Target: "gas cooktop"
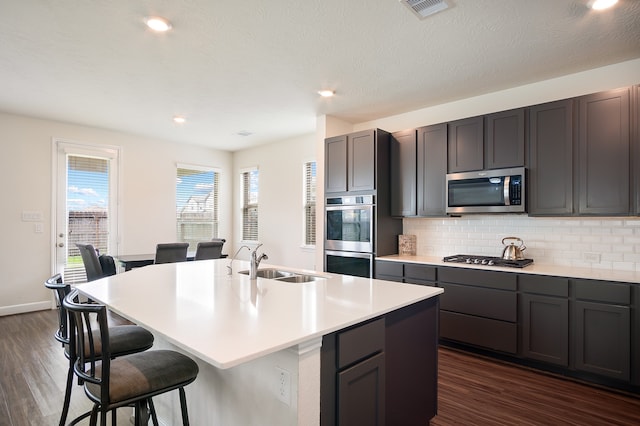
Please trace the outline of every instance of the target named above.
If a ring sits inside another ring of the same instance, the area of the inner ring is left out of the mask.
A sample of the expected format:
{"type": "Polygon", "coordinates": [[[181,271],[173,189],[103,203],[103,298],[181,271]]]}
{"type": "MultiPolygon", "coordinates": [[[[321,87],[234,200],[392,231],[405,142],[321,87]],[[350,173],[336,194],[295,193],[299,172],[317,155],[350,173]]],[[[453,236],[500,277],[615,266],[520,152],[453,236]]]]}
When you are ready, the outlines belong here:
{"type": "Polygon", "coordinates": [[[523,268],[533,263],[533,259],[511,260],[507,260],[499,257],[468,255],[461,254],[459,255],[447,256],[443,258],[443,262],[463,263],[477,265],[495,266],[506,267],[523,268]]]}

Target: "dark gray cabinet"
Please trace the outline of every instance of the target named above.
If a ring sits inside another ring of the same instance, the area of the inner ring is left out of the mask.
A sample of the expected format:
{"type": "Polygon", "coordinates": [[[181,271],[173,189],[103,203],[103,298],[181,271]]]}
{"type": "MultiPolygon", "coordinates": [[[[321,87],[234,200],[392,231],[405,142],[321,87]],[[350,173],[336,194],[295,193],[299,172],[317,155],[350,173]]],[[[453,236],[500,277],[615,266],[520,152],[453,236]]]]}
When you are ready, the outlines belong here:
{"type": "Polygon", "coordinates": [[[484,120],[483,116],[469,118],[455,121],[448,123],[448,172],[452,173],[479,170],[482,170],[484,166],[484,120]]]}
{"type": "Polygon", "coordinates": [[[445,199],[447,164],[447,125],[443,123],[424,127],[417,129],[417,215],[423,217],[436,217],[445,216],[445,199]]]}
{"type": "Polygon", "coordinates": [[[390,156],[391,166],[390,170],[391,192],[391,216],[417,216],[417,163],[416,158],[417,146],[416,133],[415,129],[391,133],[390,150],[390,156]]]}
{"type": "Polygon", "coordinates": [[[565,367],[569,367],[569,283],[567,278],[552,277],[533,275],[519,275],[520,302],[521,342],[521,354],[524,358],[531,359],[565,367]]]}
{"type": "Polygon", "coordinates": [[[407,263],[392,261],[386,261],[376,260],[375,265],[375,278],[384,280],[431,286],[436,286],[437,274],[437,268],[433,266],[416,263],[407,263]]]}
{"type": "Polygon", "coordinates": [[[438,268],[438,285],[444,289],[440,302],[440,338],[511,354],[517,354],[517,274],[459,268],[438,268]]]}
{"type": "Polygon", "coordinates": [[[584,215],[626,215],[630,213],[630,165],[631,161],[630,138],[630,88],[625,88],[585,96],[578,98],[579,105],[578,136],[578,186],[578,213],[584,215]]]}
{"type": "Polygon", "coordinates": [[[520,108],[487,115],[485,119],[485,169],[491,169],[517,167],[522,167],[525,163],[525,112],[524,108],[520,108]]]}
{"type": "Polygon", "coordinates": [[[631,318],[630,314],[631,288],[628,284],[588,280],[573,280],[572,284],[574,288],[573,313],[573,350],[575,354],[575,369],[628,382],[631,376],[631,352],[630,348],[631,336],[631,318]]]}
{"type": "Polygon", "coordinates": [[[528,210],[530,216],[561,216],[573,214],[573,109],[574,101],[570,99],[529,107],[529,154],[527,198],[529,203],[528,210]]]}
{"type": "Polygon", "coordinates": [[[437,335],[438,298],[434,297],[389,313],[376,319],[324,336],[321,351],[321,425],[417,425],[428,424],[437,412],[437,335]]]}
{"type": "Polygon", "coordinates": [[[343,192],[347,191],[347,135],[340,136],[329,138],[325,140],[325,192],[329,193],[338,192],[343,192]]]}
{"type": "MultiPolygon", "coordinates": [[[[331,193],[372,191],[377,189],[377,164],[379,154],[378,149],[388,149],[388,133],[378,129],[348,134],[325,139],[325,193],[331,193]]],[[[384,152],[384,160],[388,163],[388,152],[384,152]]]]}

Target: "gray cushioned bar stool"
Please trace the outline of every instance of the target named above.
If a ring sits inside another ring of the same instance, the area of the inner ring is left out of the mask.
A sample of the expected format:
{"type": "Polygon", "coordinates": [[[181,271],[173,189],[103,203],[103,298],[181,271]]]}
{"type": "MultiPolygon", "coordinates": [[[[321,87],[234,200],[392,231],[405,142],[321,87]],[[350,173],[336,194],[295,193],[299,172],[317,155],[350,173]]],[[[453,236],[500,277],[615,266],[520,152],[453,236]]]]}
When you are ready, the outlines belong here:
{"type": "MultiPolygon", "coordinates": [[[[71,291],[70,285],[63,283],[61,274],[56,274],[45,281],[45,287],[51,289],[54,293],[58,309],[58,328],[54,335],[55,339],[61,343],[64,348],[65,355],[69,361],[64,402],[59,424],[61,426],[65,424],[69,409],[71,393],[73,385],[73,379],[75,360],[70,353],[69,348],[70,339],[69,332],[68,314],[62,303],[63,300],[71,291]]],[[[140,326],[132,325],[120,325],[109,327],[110,353],[111,358],[129,354],[144,351],[152,347],[154,339],[153,334],[140,326]]]]}
{"type": "MultiPolygon", "coordinates": [[[[77,290],[72,290],[63,301],[63,305],[69,313],[69,326],[76,331],[70,333],[70,353],[76,360],[74,371],[77,377],[84,382],[86,395],[94,404],[91,414],[90,425],[95,425],[99,414],[101,426],[106,426],[107,413],[112,410],[112,420],[115,415],[115,409],[125,406],[133,406],[135,411],[135,424],[138,426],[147,425],[149,417],[149,409],[153,408],[151,397],[177,389],[179,393],[183,425],[189,424],[184,387],[195,380],[199,371],[197,364],[190,358],[176,351],[166,350],[152,350],[123,356],[113,359],[111,355],[112,349],[109,337],[110,330],[107,324],[107,310],[105,305],[93,303],[79,303],[77,290]],[[86,331],[98,323],[97,335],[86,331]]],[[[157,417],[152,415],[153,423],[157,425],[157,417]]]]}

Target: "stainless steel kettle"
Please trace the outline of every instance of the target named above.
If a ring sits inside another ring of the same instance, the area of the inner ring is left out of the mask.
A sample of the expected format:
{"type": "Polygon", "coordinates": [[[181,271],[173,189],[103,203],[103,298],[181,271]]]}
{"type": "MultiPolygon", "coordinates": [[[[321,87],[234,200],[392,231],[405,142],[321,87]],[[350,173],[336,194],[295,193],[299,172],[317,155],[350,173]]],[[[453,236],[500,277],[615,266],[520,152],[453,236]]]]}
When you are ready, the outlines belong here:
{"type": "Polygon", "coordinates": [[[502,239],[502,244],[505,245],[502,255],[502,259],[509,260],[520,260],[524,259],[523,252],[526,248],[524,244],[523,240],[517,237],[506,237],[502,239]],[[505,244],[505,240],[511,240],[510,244],[505,244]],[[515,246],[517,241],[520,245],[515,246]]]}

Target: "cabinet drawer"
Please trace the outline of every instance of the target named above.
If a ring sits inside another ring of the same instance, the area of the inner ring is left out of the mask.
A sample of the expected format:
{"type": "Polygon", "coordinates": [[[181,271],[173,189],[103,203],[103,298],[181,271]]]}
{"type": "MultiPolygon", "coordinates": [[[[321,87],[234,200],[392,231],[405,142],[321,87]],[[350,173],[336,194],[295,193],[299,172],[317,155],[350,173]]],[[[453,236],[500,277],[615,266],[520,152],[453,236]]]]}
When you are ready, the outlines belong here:
{"type": "Polygon", "coordinates": [[[460,284],[467,284],[482,287],[516,291],[517,286],[517,275],[510,273],[491,271],[480,271],[472,269],[458,268],[439,268],[438,275],[439,281],[444,282],[460,284]]]}
{"type": "Polygon", "coordinates": [[[515,354],[517,351],[517,324],[511,323],[450,312],[440,310],[440,336],[443,338],[500,351],[515,354]]]}
{"type": "Polygon", "coordinates": [[[342,368],[357,361],[365,358],[384,349],[385,323],[383,318],[368,323],[346,331],[338,333],[337,339],[338,349],[338,368],[342,368]]]}
{"type": "Polygon", "coordinates": [[[481,316],[483,317],[513,322],[517,322],[517,293],[508,291],[489,289],[477,287],[443,283],[438,284],[444,289],[444,293],[440,297],[440,308],[446,310],[461,313],[481,316]]]}
{"type": "Polygon", "coordinates": [[[629,284],[619,283],[614,283],[603,281],[581,280],[575,280],[573,283],[573,292],[576,299],[597,302],[624,305],[629,305],[631,301],[631,293],[629,284]]]}
{"type": "Polygon", "coordinates": [[[394,276],[402,278],[404,274],[403,269],[404,264],[400,262],[384,261],[375,261],[375,270],[376,276],[379,275],[394,276]]]}
{"type": "Polygon", "coordinates": [[[569,280],[565,278],[545,276],[535,275],[519,275],[519,287],[522,292],[561,297],[568,297],[569,293],[569,280]]]}
{"type": "Polygon", "coordinates": [[[408,282],[413,282],[409,280],[419,280],[420,282],[429,281],[436,281],[436,267],[424,265],[409,263],[404,264],[404,275],[408,282]]]}

